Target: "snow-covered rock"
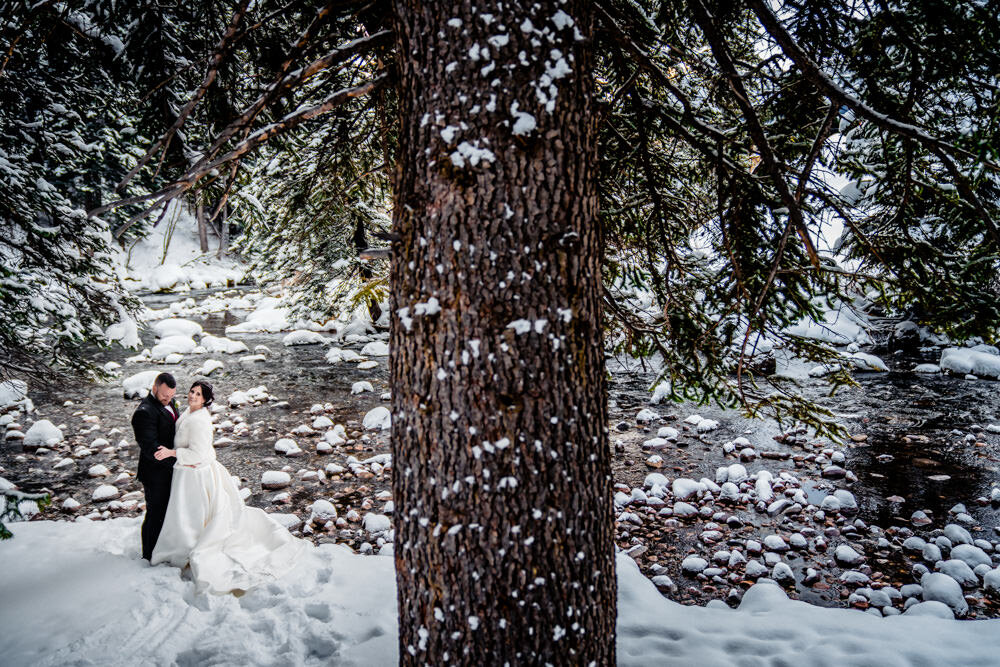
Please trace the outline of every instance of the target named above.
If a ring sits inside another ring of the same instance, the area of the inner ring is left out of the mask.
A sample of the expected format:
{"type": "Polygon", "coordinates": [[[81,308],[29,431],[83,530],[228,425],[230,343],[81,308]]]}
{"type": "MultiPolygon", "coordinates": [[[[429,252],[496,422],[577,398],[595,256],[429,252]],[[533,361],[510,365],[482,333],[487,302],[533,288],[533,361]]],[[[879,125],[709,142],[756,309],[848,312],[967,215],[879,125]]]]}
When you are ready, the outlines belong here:
{"type": "Polygon", "coordinates": [[[968,610],[968,605],[963,595],[961,587],[957,581],[948,575],[938,572],[928,572],[922,576],[920,583],[923,590],[923,600],[928,601],[937,601],[948,605],[957,616],[964,616],[968,610]]]}
{"type": "Polygon", "coordinates": [[[363,419],[363,427],[367,430],[388,430],[391,426],[391,414],[388,408],[383,406],[379,406],[367,412],[363,419]]]}
{"type": "Polygon", "coordinates": [[[366,531],[370,533],[382,533],[391,530],[391,519],[387,516],[380,514],[370,513],[366,513],[363,518],[363,526],[366,531]]]}
{"type": "Polygon", "coordinates": [[[288,487],[291,483],[291,477],[287,472],[279,471],[267,471],[262,474],[261,481],[262,488],[270,490],[282,489],[288,487]]]}
{"type": "Polygon", "coordinates": [[[682,571],[691,574],[697,574],[703,571],[708,566],[708,562],[703,558],[695,556],[689,556],[682,559],[681,566],[682,571]]]}
{"type": "Polygon", "coordinates": [[[224,367],[223,362],[213,359],[208,359],[195,371],[195,375],[209,376],[214,372],[224,367]]]}
{"type": "Polygon", "coordinates": [[[25,433],[23,441],[23,445],[25,448],[51,446],[60,443],[64,438],[63,432],[48,420],[43,419],[35,422],[25,433]]]}
{"type": "Polygon", "coordinates": [[[27,396],[28,384],[22,380],[15,379],[13,380],[6,380],[0,383],[0,410],[16,404],[24,400],[27,396]]]}
{"type": "Polygon", "coordinates": [[[978,348],[948,348],[943,351],[940,362],[940,369],[961,375],[972,374],[981,377],[1000,378],[1000,357],[991,346],[978,346],[978,348]]]}
{"type": "Polygon", "coordinates": [[[861,352],[856,352],[845,356],[846,361],[857,370],[862,371],[866,371],[887,372],[889,369],[882,359],[874,355],[861,352]]]}
{"type": "Polygon", "coordinates": [[[365,392],[374,392],[374,387],[370,382],[366,381],[360,381],[352,383],[351,395],[358,394],[365,392]]]}
{"type": "Polygon", "coordinates": [[[202,326],[196,322],[190,320],[177,318],[168,318],[155,323],[151,327],[156,337],[162,339],[173,336],[178,336],[191,338],[202,334],[203,330],[202,326]]]}
{"type": "Polygon", "coordinates": [[[367,344],[361,349],[360,354],[363,356],[380,357],[389,356],[389,347],[384,341],[374,341],[367,344]]]}
{"type": "Polygon", "coordinates": [[[101,502],[113,499],[119,497],[120,491],[116,486],[104,484],[97,487],[92,494],[92,500],[96,502],[101,502]]]}
{"type": "Polygon", "coordinates": [[[156,377],[162,371],[154,370],[140,372],[123,379],[122,384],[125,398],[144,398],[149,392],[156,377]]]}
{"type": "Polygon", "coordinates": [[[848,544],[841,544],[836,547],[834,557],[837,562],[852,567],[859,565],[866,559],[848,544]]]}
{"type": "Polygon", "coordinates": [[[706,490],[705,484],[686,478],[678,478],[673,481],[672,488],[672,492],[675,498],[679,500],[686,500],[706,490]]]}
{"type": "Polygon", "coordinates": [[[190,336],[176,335],[172,335],[162,339],[151,349],[151,358],[154,360],[163,360],[172,354],[189,354],[195,349],[196,345],[195,341],[190,336]]]}
{"type": "Polygon", "coordinates": [[[284,346],[290,346],[316,344],[324,344],[328,339],[317,332],[301,329],[292,332],[283,337],[282,342],[284,346]]]}
{"type": "Polygon", "coordinates": [[[200,340],[201,346],[205,349],[207,353],[238,354],[249,352],[248,346],[243,341],[236,341],[226,337],[218,337],[211,335],[204,335],[200,340]]]}

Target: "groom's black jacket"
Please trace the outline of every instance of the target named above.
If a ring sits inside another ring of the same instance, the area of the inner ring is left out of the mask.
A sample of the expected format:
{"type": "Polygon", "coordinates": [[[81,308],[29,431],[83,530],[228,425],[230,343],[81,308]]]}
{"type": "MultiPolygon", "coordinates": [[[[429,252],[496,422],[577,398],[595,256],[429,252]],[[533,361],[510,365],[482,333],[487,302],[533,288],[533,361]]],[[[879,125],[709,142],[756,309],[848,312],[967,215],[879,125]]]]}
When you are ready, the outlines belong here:
{"type": "MultiPolygon", "coordinates": [[[[133,415],[131,421],[140,452],[137,474],[137,479],[144,483],[152,477],[162,477],[171,476],[175,458],[169,458],[159,461],[154,458],[154,454],[160,445],[172,449],[175,433],[175,421],[168,410],[150,393],[140,403],[133,415]]],[[[173,409],[177,411],[176,402],[172,402],[173,409]]]]}

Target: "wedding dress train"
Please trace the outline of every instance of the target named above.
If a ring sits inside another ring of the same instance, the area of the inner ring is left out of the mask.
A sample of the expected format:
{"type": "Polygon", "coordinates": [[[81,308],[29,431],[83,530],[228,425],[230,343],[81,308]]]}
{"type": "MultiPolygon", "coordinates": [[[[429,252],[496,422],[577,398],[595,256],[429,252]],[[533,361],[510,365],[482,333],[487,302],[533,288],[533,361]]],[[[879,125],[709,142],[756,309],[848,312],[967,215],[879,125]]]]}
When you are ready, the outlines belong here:
{"type": "Polygon", "coordinates": [[[246,506],[233,479],[223,465],[217,461],[213,445],[213,426],[208,408],[186,410],[178,419],[174,443],[177,459],[174,470],[168,507],[162,530],[152,554],[151,564],[167,563],[179,567],[189,565],[198,589],[218,593],[243,590],[279,576],[291,569],[306,543],[294,537],[282,526],[260,509],[246,506]]]}

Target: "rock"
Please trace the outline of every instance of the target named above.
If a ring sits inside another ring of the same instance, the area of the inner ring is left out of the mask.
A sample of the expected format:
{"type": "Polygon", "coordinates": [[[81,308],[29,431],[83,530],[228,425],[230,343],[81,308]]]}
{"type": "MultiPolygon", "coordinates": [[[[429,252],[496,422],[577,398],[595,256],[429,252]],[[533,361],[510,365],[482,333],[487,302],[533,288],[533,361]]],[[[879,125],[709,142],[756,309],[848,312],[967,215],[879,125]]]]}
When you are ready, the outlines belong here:
{"type": "Polygon", "coordinates": [[[667,426],[659,428],[657,432],[657,438],[661,438],[670,441],[676,441],[679,436],[679,432],[675,428],[667,426]]]}
{"type": "Polygon", "coordinates": [[[338,516],[335,506],[330,501],[323,499],[317,499],[309,508],[310,512],[309,523],[325,523],[331,520],[335,520],[338,516]]]}
{"type": "Polygon", "coordinates": [[[118,497],[120,492],[118,488],[114,486],[105,484],[97,487],[92,495],[92,501],[99,502],[110,500],[118,497]]]}
{"type": "Polygon", "coordinates": [[[833,513],[838,512],[841,508],[840,501],[832,495],[825,496],[820,505],[822,510],[833,513]]]}
{"type": "Polygon", "coordinates": [[[366,381],[353,382],[351,390],[351,394],[354,395],[366,392],[374,392],[374,387],[370,382],[366,381]]]}
{"type": "Polygon", "coordinates": [[[774,565],[771,574],[771,578],[784,583],[794,583],[794,575],[789,565],[783,562],[779,562],[774,565]]]}
{"type": "Polygon", "coordinates": [[[698,515],[698,509],[692,505],[684,502],[676,502],[673,507],[673,514],[678,517],[683,518],[689,518],[698,515]]]}
{"type": "Polygon", "coordinates": [[[25,449],[42,447],[43,446],[52,446],[61,442],[64,438],[63,432],[48,420],[41,419],[35,422],[26,432],[23,439],[22,444],[25,449]]]}
{"type": "Polygon", "coordinates": [[[724,482],[721,487],[720,493],[718,498],[720,502],[725,502],[736,503],[739,499],[739,488],[733,482],[724,482]]]}
{"type": "Polygon", "coordinates": [[[951,544],[973,544],[973,539],[968,530],[956,524],[947,524],[944,529],[944,536],[950,540],[951,544]]]}
{"type": "Polygon", "coordinates": [[[79,508],[81,504],[73,498],[69,497],[70,498],[65,499],[61,505],[64,510],[73,511],[79,508]]]}
{"type": "Polygon", "coordinates": [[[642,449],[659,450],[669,446],[670,442],[666,439],[657,437],[656,438],[652,438],[645,441],[641,444],[642,449]]]}
{"type": "Polygon", "coordinates": [[[650,456],[645,460],[645,464],[649,467],[656,469],[662,468],[664,464],[664,461],[662,456],[655,454],[650,456]]]}
{"type": "Polygon", "coordinates": [[[681,561],[681,570],[689,574],[697,574],[702,572],[708,566],[708,562],[704,559],[696,556],[688,556],[681,561]]]}
{"type": "Polygon", "coordinates": [[[950,558],[959,560],[967,564],[971,569],[981,564],[992,565],[992,561],[989,555],[982,549],[975,545],[964,543],[960,543],[953,547],[950,554],[950,558]]]}
{"type": "Polygon", "coordinates": [[[841,479],[846,476],[847,472],[844,468],[836,465],[830,465],[823,468],[821,474],[823,478],[832,479],[841,479]]]}
{"type": "Polygon", "coordinates": [[[703,419],[696,424],[695,423],[695,428],[698,433],[706,433],[715,430],[719,427],[719,422],[715,420],[709,419],[703,419]]]}
{"type": "Polygon", "coordinates": [[[947,575],[959,583],[960,586],[965,589],[976,589],[979,585],[979,580],[968,564],[960,560],[954,559],[939,562],[936,567],[940,572],[947,575]]]}
{"type": "Polygon", "coordinates": [[[727,481],[731,482],[734,484],[739,484],[749,478],[749,475],[745,466],[739,463],[735,463],[728,466],[728,472],[727,481]]]}
{"type": "Polygon", "coordinates": [[[862,572],[855,570],[848,570],[840,574],[839,581],[846,585],[856,587],[865,585],[869,583],[870,579],[868,575],[862,572]]]}
{"type": "Polygon", "coordinates": [[[986,593],[992,597],[1000,599],[1000,567],[998,567],[985,574],[983,578],[983,588],[986,593]]]}
{"type": "Polygon", "coordinates": [[[745,566],[744,573],[747,578],[756,579],[768,573],[768,569],[756,560],[749,560],[745,566]]]}
{"type": "Polygon", "coordinates": [[[923,575],[920,582],[923,589],[923,597],[925,601],[936,601],[941,602],[949,606],[956,616],[964,616],[968,610],[968,605],[963,595],[961,586],[956,580],[945,574],[937,572],[930,572],[923,575]]]}
{"type": "Polygon", "coordinates": [[[921,552],[923,560],[932,564],[942,559],[942,553],[940,548],[934,543],[926,543],[921,552]]]}
{"type": "Polygon", "coordinates": [[[642,409],[637,414],[635,418],[636,422],[640,424],[648,424],[660,418],[660,415],[653,411],[648,409],[642,409]]]}
{"type": "Polygon", "coordinates": [[[93,478],[102,477],[106,476],[110,474],[110,470],[106,466],[102,464],[97,464],[88,468],[88,476],[93,478]]]}
{"type": "Polygon", "coordinates": [[[262,474],[261,481],[262,488],[270,490],[276,490],[288,487],[291,483],[291,477],[287,472],[279,471],[267,471],[262,474]]]}
{"type": "Polygon", "coordinates": [[[908,551],[914,553],[920,553],[927,544],[925,540],[917,536],[910,536],[905,539],[902,544],[903,548],[908,551]]]}
{"type": "Polygon", "coordinates": [[[379,533],[383,533],[391,530],[391,519],[387,516],[380,514],[370,513],[366,513],[363,518],[362,522],[365,530],[372,534],[379,533]]]}
{"type": "Polygon", "coordinates": [[[864,562],[865,558],[849,545],[845,544],[841,544],[836,547],[834,556],[836,561],[841,564],[849,566],[857,566],[864,562]]]}
{"type": "Polygon", "coordinates": [[[932,521],[925,512],[921,510],[916,510],[911,516],[910,520],[913,525],[918,526],[929,525],[932,521]]]}
{"type": "Polygon", "coordinates": [[[282,454],[288,457],[292,457],[302,455],[302,451],[295,441],[289,438],[281,438],[275,442],[274,447],[275,452],[282,454]]]}
{"type": "Polygon", "coordinates": [[[836,489],[833,494],[840,504],[841,513],[842,512],[850,514],[858,511],[858,505],[855,496],[849,491],[842,489],[836,489]]]}
{"type": "Polygon", "coordinates": [[[311,424],[311,428],[316,430],[330,428],[334,426],[334,422],[328,417],[324,415],[322,415],[315,418],[311,424]]]}
{"type": "Polygon", "coordinates": [[[371,410],[364,416],[363,423],[363,427],[367,430],[377,430],[375,429],[386,430],[391,428],[391,414],[388,408],[380,406],[371,410]]]}
{"type": "Polygon", "coordinates": [[[781,553],[788,551],[789,548],[784,539],[777,535],[772,534],[764,537],[763,542],[764,547],[771,551],[781,553]]]}
{"type": "Polygon", "coordinates": [[[670,577],[664,574],[653,576],[651,581],[660,590],[676,591],[676,586],[670,577]]]}
{"type": "Polygon", "coordinates": [[[910,606],[904,611],[904,615],[913,616],[926,616],[950,620],[954,619],[955,615],[951,608],[948,605],[941,602],[933,601],[918,602],[910,606]]]}
{"type": "Polygon", "coordinates": [[[705,485],[690,479],[684,478],[679,478],[674,480],[672,486],[672,490],[674,497],[680,500],[686,500],[706,490],[705,485]]]}

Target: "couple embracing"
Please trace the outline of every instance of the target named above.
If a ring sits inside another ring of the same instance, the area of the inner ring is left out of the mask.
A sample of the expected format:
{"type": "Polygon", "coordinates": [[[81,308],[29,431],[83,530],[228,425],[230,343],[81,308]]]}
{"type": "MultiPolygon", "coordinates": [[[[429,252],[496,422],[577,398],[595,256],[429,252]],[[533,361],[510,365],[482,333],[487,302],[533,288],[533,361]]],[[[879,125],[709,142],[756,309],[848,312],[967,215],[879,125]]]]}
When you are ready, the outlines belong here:
{"type": "Polygon", "coordinates": [[[178,567],[190,567],[191,575],[199,590],[217,593],[246,590],[259,583],[276,578],[291,569],[305,545],[263,511],[245,505],[235,482],[223,465],[217,461],[213,445],[213,426],[209,408],[214,398],[213,387],[202,379],[193,383],[188,394],[188,408],[181,413],[175,400],[176,382],[171,374],[161,372],[133,415],[132,424],[140,452],[137,478],[143,484],[146,501],[146,515],[141,528],[142,556],[153,565],[165,563],[178,567]]]}

